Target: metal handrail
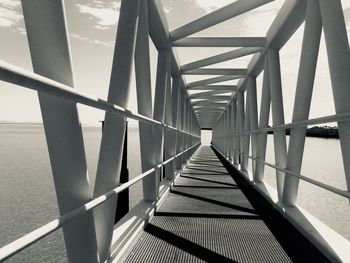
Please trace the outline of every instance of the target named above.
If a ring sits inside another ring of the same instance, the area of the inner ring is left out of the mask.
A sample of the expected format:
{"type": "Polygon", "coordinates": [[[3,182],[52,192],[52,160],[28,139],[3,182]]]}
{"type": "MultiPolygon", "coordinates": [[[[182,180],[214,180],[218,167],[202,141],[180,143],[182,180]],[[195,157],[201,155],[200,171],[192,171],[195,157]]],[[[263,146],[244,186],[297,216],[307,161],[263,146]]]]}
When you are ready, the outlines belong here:
{"type": "Polygon", "coordinates": [[[115,113],[132,119],[148,123],[159,126],[198,138],[200,137],[166,124],[160,122],[140,114],[136,113],[97,97],[91,96],[86,93],[40,75],[10,64],[0,60],[0,80],[44,93],[63,99],[77,103],[80,103],[94,108],[103,110],[107,112],[115,113]]]}
{"type": "Polygon", "coordinates": [[[315,125],[333,122],[338,122],[343,121],[350,120],[350,112],[346,112],[346,113],[335,114],[333,115],[329,115],[317,118],[310,119],[302,121],[294,122],[281,125],[257,129],[243,132],[244,133],[234,134],[230,136],[218,136],[215,138],[222,138],[227,137],[229,138],[242,136],[252,134],[262,134],[271,131],[285,130],[290,128],[305,127],[311,125],[315,125]]]}
{"type": "MultiPolygon", "coordinates": [[[[309,183],[334,193],[340,196],[350,199],[350,194],[349,192],[332,186],[310,178],[300,174],[293,172],[289,170],[267,162],[249,155],[244,153],[243,152],[238,150],[234,150],[233,152],[235,152],[247,157],[258,162],[268,166],[275,169],[275,170],[283,172],[289,175],[293,176],[309,183]]],[[[220,151],[217,147],[213,146],[221,155],[226,156],[225,154],[220,151]]]]}
{"type": "Polygon", "coordinates": [[[120,193],[154,172],[188,151],[200,145],[200,142],[194,145],[161,163],[141,174],[125,183],[102,195],[98,197],[93,199],[87,203],[83,205],[78,207],[56,219],[44,225],[16,240],[0,248],[0,262],[9,258],[53,232],[57,230],[77,217],[85,214],[91,210],[105,202],[107,200],[120,193]]]}

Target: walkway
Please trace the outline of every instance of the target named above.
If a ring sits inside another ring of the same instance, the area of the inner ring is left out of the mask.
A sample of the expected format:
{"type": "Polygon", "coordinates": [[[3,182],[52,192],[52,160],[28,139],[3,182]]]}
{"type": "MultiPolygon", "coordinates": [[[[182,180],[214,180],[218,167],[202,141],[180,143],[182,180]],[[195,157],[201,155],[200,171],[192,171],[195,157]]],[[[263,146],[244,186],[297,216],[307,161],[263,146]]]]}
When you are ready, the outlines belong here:
{"type": "Polygon", "coordinates": [[[261,197],[257,198],[258,193],[251,189],[248,183],[243,179],[231,168],[226,169],[212,149],[207,146],[202,146],[196,152],[189,163],[175,183],[169,195],[151,222],[147,226],[126,260],[126,262],[276,262],[328,262],[325,258],[295,229],[261,197]]]}

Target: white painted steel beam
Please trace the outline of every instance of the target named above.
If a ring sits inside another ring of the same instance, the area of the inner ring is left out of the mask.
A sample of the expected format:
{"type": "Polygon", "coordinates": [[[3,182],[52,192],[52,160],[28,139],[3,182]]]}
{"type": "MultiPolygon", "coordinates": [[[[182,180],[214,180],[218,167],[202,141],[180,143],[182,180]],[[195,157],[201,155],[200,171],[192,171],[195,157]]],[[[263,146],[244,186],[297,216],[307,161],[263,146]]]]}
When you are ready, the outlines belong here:
{"type": "MultiPolygon", "coordinates": [[[[267,127],[269,123],[270,107],[271,102],[270,91],[269,69],[268,56],[265,56],[263,82],[262,86],[261,99],[260,107],[259,124],[259,129],[263,129],[267,127]]],[[[267,138],[267,132],[257,134],[257,159],[265,161],[266,154],[267,138]]],[[[264,162],[255,162],[255,167],[254,182],[263,182],[264,178],[264,162]]]]}
{"type": "MultiPolygon", "coordinates": [[[[170,64],[169,66],[169,70],[167,76],[165,103],[165,115],[164,122],[167,124],[171,124],[171,126],[173,122],[172,118],[173,110],[172,101],[173,103],[172,94],[172,84],[170,72],[170,64]]],[[[164,159],[168,159],[172,157],[174,152],[174,144],[175,142],[174,137],[175,133],[173,131],[169,130],[164,130],[164,159]]],[[[164,168],[164,178],[168,179],[169,180],[173,179],[174,171],[174,164],[173,162],[169,162],[164,168]]]]}
{"type": "MultiPolygon", "coordinates": [[[[271,100],[272,112],[273,125],[279,125],[284,124],[284,112],[282,90],[281,78],[280,65],[279,54],[278,50],[274,49],[269,49],[267,54],[268,56],[269,69],[270,91],[271,100]]],[[[287,154],[286,139],[285,130],[279,131],[274,131],[273,135],[274,139],[274,145],[275,161],[277,166],[282,167],[286,167],[287,161],[287,154]]],[[[277,191],[279,200],[281,200],[283,194],[284,180],[284,174],[280,171],[276,171],[277,191]]]]}
{"type": "Polygon", "coordinates": [[[176,29],[170,32],[170,36],[173,41],[175,41],[215,25],[220,23],[256,8],[260,6],[268,3],[273,0],[239,0],[232,3],[195,20],[176,29]]]}
{"type": "MultiPolygon", "coordinates": [[[[38,94],[52,171],[60,216],[63,215],[84,204],[91,200],[87,166],[81,126],[77,110],[76,103],[67,101],[39,92],[38,94]]],[[[73,73],[68,40],[63,1],[56,1],[34,0],[32,1],[22,1],[22,6],[30,52],[34,72],[69,86],[74,87],[73,73]]],[[[63,231],[68,262],[88,262],[95,263],[99,261],[93,214],[89,212],[70,224],[63,227],[63,231]]]]}
{"type": "Polygon", "coordinates": [[[241,48],[223,53],[203,59],[192,62],[181,66],[181,71],[184,71],[183,72],[199,68],[207,66],[218,63],[223,62],[248,55],[250,55],[261,51],[263,49],[259,48],[253,48],[255,47],[251,48],[241,48]]]}
{"type": "Polygon", "coordinates": [[[245,76],[241,75],[238,75],[236,76],[223,76],[215,77],[207,79],[197,81],[193,82],[187,84],[188,89],[191,89],[195,87],[207,85],[231,80],[239,79],[245,76]]]}
{"type": "Polygon", "coordinates": [[[205,90],[216,91],[229,92],[233,91],[232,92],[236,91],[237,86],[235,85],[204,85],[202,86],[188,87],[187,90],[205,90]]]}
{"type": "Polygon", "coordinates": [[[217,106],[219,107],[222,106],[226,106],[227,103],[213,102],[206,100],[202,101],[196,101],[191,104],[194,106],[215,106],[213,107],[217,106]]]}
{"type": "MultiPolygon", "coordinates": [[[[319,0],[319,1],[326,45],[327,53],[332,85],[333,97],[336,113],[339,114],[350,112],[350,91],[349,87],[350,79],[350,54],[349,43],[341,1],[338,0],[330,1],[319,0]]],[[[343,122],[338,122],[339,135],[347,186],[348,191],[350,191],[350,131],[350,121],[345,121],[343,122]]]]}
{"type": "Polygon", "coordinates": [[[262,37],[187,37],[172,43],[172,47],[265,47],[266,43],[266,38],[262,37]]]}
{"type": "MultiPolygon", "coordinates": [[[[249,77],[247,85],[248,85],[249,93],[249,111],[250,119],[249,117],[250,125],[250,131],[258,128],[258,122],[257,101],[257,97],[256,78],[254,77],[249,77]]],[[[253,158],[257,158],[257,134],[251,134],[251,150],[253,158]]],[[[253,176],[255,173],[255,160],[252,160],[252,168],[253,176]]]]}
{"type": "MultiPolygon", "coordinates": [[[[139,0],[123,0],[121,3],[119,19],[114,53],[108,97],[108,101],[126,108],[128,102],[130,88],[131,68],[133,63],[139,12],[139,0]]],[[[94,197],[99,196],[111,190],[119,185],[125,131],[126,127],[126,118],[109,112],[106,112],[103,132],[97,169],[95,186],[94,191],[94,197]]],[[[94,210],[94,214],[100,261],[104,262],[109,256],[114,224],[117,198],[111,198],[94,210]]]]}
{"type": "MultiPolygon", "coordinates": [[[[242,159],[241,170],[245,172],[249,171],[248,170],[248,165],[249,157],[248,159],[249,154],[250,144],[250,132],[249,134],[250,126],[250,116],[251,118],[250,109],[250,91],[249,86],[246,92],[245,106],[244,108],[245,110],[243,114],[244,114],[243,132],[242,141],[243,150],[242,159]]],[[[249,84],[249,80],[248,82],[247,86],[249,84]]]]}
{"type": "Polygon", "coordinates": [[[183,75],[244,75],[248,72],[247,71],[246,69],[239,69],[221,68],[199,68],[201,69],[196,69],[185,71],[182,72],[183,75]]]}
{"type": "Polygon", "coordinates": [[[212,101],[216,100],[225,101],[229,101],[229,100],[231,97],[231,95],[199,95],[193,98],[190,99],[204,99],[212,101]]]}
{"type": "Polygon", "coordinates": [[[197,97],[206,96],[219,95],[224,93],[228,93],[227,91],[213,90],[211,91],[209,91],[197,93],[190,95],[190,99],[196,99],[197,97]]]}
{"type": "MultiPolygon", "coordinates": [[[[310,0],[308,1],[301,54],[296,91],[294,103],[292,122],[295,122],[307,120],[309,116],[313,88],[321,35],[322,24],[318,0],[310,0]]],[[[299,174],[301,170],[304,148],[306,132],[307,126],[292,128],[291,130],[288,151],[287,164],[286,169],[299,174]]],[[[297,199],[299,179],[290,175],[286,174],[283,193],[282,203],[287,206],[291,206],[295,205],[297,199]]]]}
{"type": "Polygon", "coordinates": [[[244,140],[242,135],[240,134],[243,134],[244,126],[244,96],[242,91],[238,91],[237,94],[237,125],[236,123],[237,129],[237,133],[235,133],[240,135],[237,137],[238,143],[239,153],[238,157],[239,159],[238,161],[241,166],[241,170],[243,170],[242,164],[243,162],[242,161],[243,157],[241,153],[243,153],[244,152],[243,145],[244,140]]]}
{"type": "MultiPolygon", "coordinates": [[[[168,83],[170,79],[170,54],[168,50],[164,49],[158,51],[158,62],[157,67],[156,86],[154,103],[154,107],[153,118],[163,123],[165,119],[165,113],[166,101],[167,89],[168,83]]],[[[164,148],[164,132],[163,128],[159,127],[154,128],[156,151],[155,158],[157,163],[162,162],[163,158],[164,148]]],[[[157,170],[157,180],[159,181],[162,175],[161,170],[157,170]]],[[[156,196],[149,196],[148,201],[155,201],[158,195],[156,196]]]]}
{"type": "MultiPolygon", "coordinates": [[[[137,97],[138,113],[150,118],[152,118],[152,99],[150,67],[149,48],[149,41],[148,10],[147,1],[142,1],[140,4],[140,12],[138,24],[137,37],[135,51],[135,69],[136,85],[137,97]]],[[[152,124],[148,123],[139,122],[140,152],[142,173],[154,167],[156,163],[155,158],[155,145],[154,128],[152,124]]],[[[143,195],[145,200],[155,200],[158,194],[158,188],[159,180],[158,180],[155,172],[154,172],[143,179],[143,195]]]]}

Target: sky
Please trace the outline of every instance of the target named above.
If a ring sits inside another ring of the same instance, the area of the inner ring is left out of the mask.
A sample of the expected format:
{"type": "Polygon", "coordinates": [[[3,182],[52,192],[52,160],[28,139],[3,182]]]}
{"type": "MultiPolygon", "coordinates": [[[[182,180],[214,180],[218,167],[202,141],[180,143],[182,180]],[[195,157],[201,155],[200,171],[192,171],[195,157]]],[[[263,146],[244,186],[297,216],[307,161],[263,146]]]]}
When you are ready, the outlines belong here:
{"type": "MultiPolygon", "coordinates": [[[[104,99],[107,97],[111,66],[120,6],[120,1],[100,0],[71,0],[65,2],[65,7],[74,73],[75,88],[104,99]]],[[[0,0],[0,60],[7,62],[28,70],[32,71],[30,56],[20,0],[0,0]]],[[[284,0],[278,0],[193,35],[198,36],[264,36],[282,4],[284,0]]],[[[41,115],[36,92],[2,82],[0,82],[0,121],[27,122],[41,122],[41,115]]],[[[286,122],[291,122],[303,31],[302,25],[280,52],[283,94],[286,122]]],[[[233,2],[232,0],[161,0],[171,30],[233,2]]],[[[310,117],[318,117],[333,114],[334,110],[325,46],[322,38],[319,56],[310,117]]],[[[224,52],[233,49],[221,48],[175,48],[181,64],[224,52]]],[[[78,105],[81,123],[96,126],[99,120],[103,120],[104,112],[84,106],[78,105]]],[[[246,67],[252,56],[247,56],[242,58],[218,64],[210,67],[228,67],[239,68],[246,67]]],[[[150,40],[151,76],[154,95],[157,54],[156,50],[150,40]]],[[[128,109],[137,112],[135,81],[133,76],[128,109]]],[[[342,0],[348,35],[350,37],[350,0],[342,0]]],[[[207,77],[185,76],[186,83],[207,77]]],[[[261,93],[262,74],[258,78],[258,101],[261,93]]],[[[238,81],[230,81],[229,84],[234,84],[238,81]]]]}

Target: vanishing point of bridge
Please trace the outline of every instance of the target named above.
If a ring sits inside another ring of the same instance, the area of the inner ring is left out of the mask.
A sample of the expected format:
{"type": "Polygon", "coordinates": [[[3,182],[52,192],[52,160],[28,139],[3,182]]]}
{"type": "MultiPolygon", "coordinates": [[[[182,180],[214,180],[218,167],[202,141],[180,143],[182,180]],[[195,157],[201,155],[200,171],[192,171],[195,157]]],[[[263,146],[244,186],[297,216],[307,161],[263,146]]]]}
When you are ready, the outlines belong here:
{"type": "Polygon", "coordinates": [[[170,32],[159,0],[122,0],[121,4],[109,91],[107,100],[91,96],[74,88],[73,73],[66,26],[63,1],[21,0],[34,73],[0,61],[0,80],[34,90],[38,92],[59,209],[60,217],[16,240],[0,249],[0,261],[6,260],[58,229],[62,228],[69,262],[246,262],[350,262],[350,243],[327,226],[296,205],[299,181],[303,180],[345,198],[350,199],[350,52],[341,0],[286,0],[271,25],[265,37],[191,37],[191,35],[268,3],[272,0],[239,0],[170,32]],[[300,174],[307,125],[337,122],[347,185],[346,192],[300,174]],[[304,22],[304,33],[295,98],[292,122],[285,123],[284,118],[279,51],[304,22]],[[82,132],[76,103],[106,111],[93,197],[90,194],[82,132]],[[308,118],[322,29],[325,37],[336,114],[314,119],[308,118]],[[142,174],[121,184],[120,179],[127,118],[139,121],[142,174]],[[232,51],[209,57],[183,65],[179,64],[173,47],[232,47],[232,51]],[[143,182],[143,200],[115,224],[118,194],[139,181],[143,182]],[[155,98],[152,106],[150,73],[149,36],[158,50],[158,59],[155,98]],[[247,68],[215,68],[209,66],[226,61],[253,54],[252,59],[247,68]],[[130,82],[133,65],[135,69],[138,113],[126,109],[131,87],[130,82]],[[273,132],[275,163],[265,162],[268,131],[273,132]],[[277,190],[270,187],[264,180],[264,166],[275,168],[277,190]],[[212,129],[212,147],[199,145],[201,129],[212,129]],[[184,82],[183,75],[208,75],[207,79],[189,83],[184,82]],[[263,85],[257,88],[256,77],[263,73],[263,85]],[[238,79],[238,85],[224,85],[219,83],[238,79]],[[261,90],[260,110],[257,101],[257,89],[261,90]],[[288,147],[285,130],[291,129],[288,147]],[[268,126],[271,110],[273,126],[268,126]],[[189,95],[189,89],[198,93],[189,95]]]}

